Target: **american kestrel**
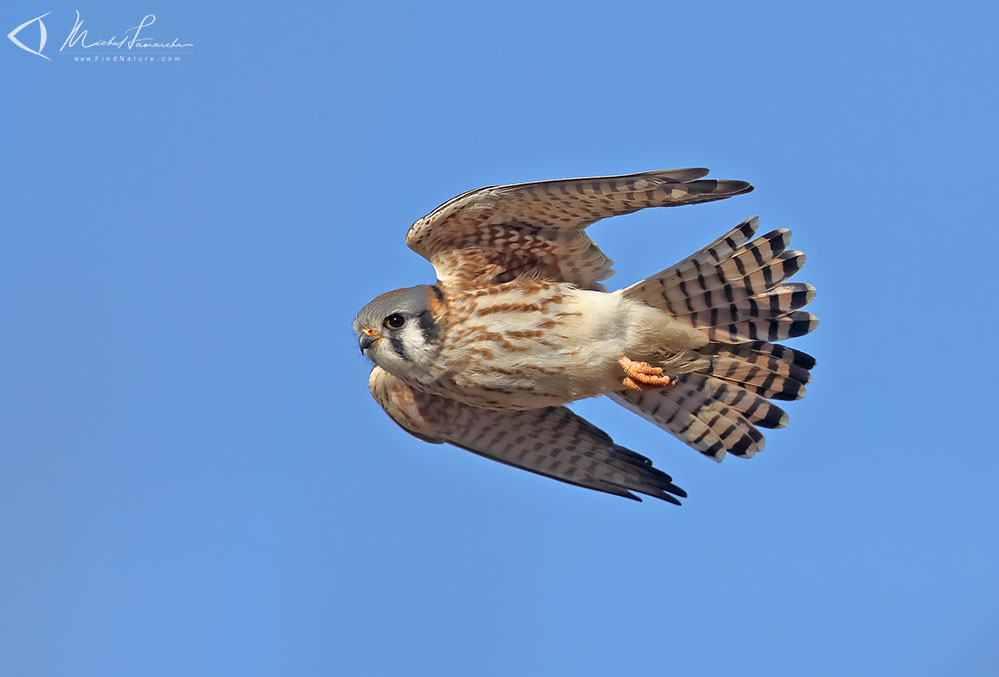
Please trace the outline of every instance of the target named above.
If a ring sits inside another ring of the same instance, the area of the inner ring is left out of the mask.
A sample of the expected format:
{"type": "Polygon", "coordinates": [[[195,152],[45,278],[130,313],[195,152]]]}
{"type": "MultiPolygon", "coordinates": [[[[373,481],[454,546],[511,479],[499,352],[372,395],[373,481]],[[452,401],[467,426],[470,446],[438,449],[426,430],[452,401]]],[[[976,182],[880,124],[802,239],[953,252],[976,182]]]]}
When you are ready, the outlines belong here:
{"type": "Polygon", "coordinates": [[[809,355],[773,342],[806,334],[818,325],[815,316],[799,310],[814,298],[814,286],[786,280],[803,266],[805,254],[787,249],[791,231],[781,228],[754,239],[758,219],[748,219],[686,259],[632,286],[610,293],[599,283],[612,275],[611,262],[583,231],[598,220],[643,209],[701,203],[750,192],[754,187],[743,181],[702,179],[709,171],[695,167],[616,176],[558,180],[480,188],[451,199],[411,225],[406,244],[433,264],[438,281],[383,294],[366,305],[353,320],[361,352],[374,362],[369,379],[370,393],[398,425],[423,441],[453,444],[491,459],[572,484],[640,500],[632,491],[675,503],[686,494],[644,456],[615,444],[608,435],[565,407],[565,403],[604,394],[718,462],[728,453],[748,458],[765,446],[758,428],[783,428],[788,415],[770,401],[802,398],[815,360],[809,355]]]}

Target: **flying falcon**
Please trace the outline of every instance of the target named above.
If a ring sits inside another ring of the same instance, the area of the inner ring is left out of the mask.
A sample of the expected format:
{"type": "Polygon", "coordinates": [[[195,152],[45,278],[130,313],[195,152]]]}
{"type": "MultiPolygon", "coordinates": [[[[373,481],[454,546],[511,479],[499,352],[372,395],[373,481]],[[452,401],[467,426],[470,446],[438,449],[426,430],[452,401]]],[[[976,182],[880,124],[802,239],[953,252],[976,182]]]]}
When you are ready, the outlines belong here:
{"type": "Polygon", "coordinates": [[[387,292],[367,304],[353,320],[361,352],[374,362],[369,379],[370,393],[396,423],[420,440],[454,445],[494,460],[575,485],[639,500],[636,492],[675,503],[686,494],[644,456],[615,444],[607,434],[563,406],[580,399],[604,394],[718,462],[727,453],[748,458],[765,446],[760,429],[786,426],[787,414],[770,401],[802,398],[815,360],[805,353],[774,343],[806,334],[818,326],[816,317],[800,309],[814,298],[814,286],[786,280],[803,267],[805,254],[789,249],[790,230],[780,228],[754,239],[759,220],[750,218],[684,260],[628,288],[609,293],[601,282],[612,275],[611,262],[584,231],[598,220],[647,208],[685,205],[720,200],[754,190],[744,181],[704,179],[709,170],[691,167],[618,176],[557,180],[480,188],[455,197],[414,223],[405,238],[409,247],[433,263],[438,282],[387,292]]]}

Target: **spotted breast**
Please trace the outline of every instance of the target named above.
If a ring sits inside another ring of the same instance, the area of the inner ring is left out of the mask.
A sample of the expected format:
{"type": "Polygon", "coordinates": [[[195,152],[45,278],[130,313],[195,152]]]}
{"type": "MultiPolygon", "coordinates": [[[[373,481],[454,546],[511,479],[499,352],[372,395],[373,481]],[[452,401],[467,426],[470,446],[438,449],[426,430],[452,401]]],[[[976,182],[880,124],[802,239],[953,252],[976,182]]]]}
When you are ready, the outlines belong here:
{"type": "Polygon", "coordinates": [[[706,343],[704,336],[673,320],[666,314],[620,295],[581,289],[571,284],[521,278],[473,290],[442,289],[452,320],[444,331],[440,357],[445,373],[426,389],[473,405],[499,409],[528,409],[561,404],[620,388],[621,376],[620,355],[627,354],[663,361],[706,343]]]}

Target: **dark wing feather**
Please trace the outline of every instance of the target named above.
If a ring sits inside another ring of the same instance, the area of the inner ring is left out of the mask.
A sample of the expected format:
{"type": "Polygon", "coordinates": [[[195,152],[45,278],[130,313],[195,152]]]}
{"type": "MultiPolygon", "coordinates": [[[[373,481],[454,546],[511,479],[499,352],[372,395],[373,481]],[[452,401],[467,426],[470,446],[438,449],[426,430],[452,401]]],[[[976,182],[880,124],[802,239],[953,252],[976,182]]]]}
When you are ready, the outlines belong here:
{"type": "Polygon", "coordinates": [[[497,411],[478,408],[414,389],[376,366],[369,377],[370,392],[389,416],[405,430],[425,441],[449,443],[490,459],[554,479],[579,486],[638,500],[635,492],[679,504],[675,496],[687,496],[682,490],[673,484],[669,475],[653,467],[649,459],[614,443],[606,433],[563,406],[523,411],[497,411]]]}
{"type": "Polygon", "coordinates": [[[599,282],[612,274],[612,263],[583,231],[587,227],[602,219],[651,207],[666,207],[719,200],[753,190],[747,182],[702,179],[709,170],[696,168],[655,171],[628,175],[555,180],[476,189],[453,198],[413,224],[407,235],[407,245],[433,263],[440,281],[501,282],[517,276],[530,276],[573,283],[585,289],[603,289],[599,282]]]}

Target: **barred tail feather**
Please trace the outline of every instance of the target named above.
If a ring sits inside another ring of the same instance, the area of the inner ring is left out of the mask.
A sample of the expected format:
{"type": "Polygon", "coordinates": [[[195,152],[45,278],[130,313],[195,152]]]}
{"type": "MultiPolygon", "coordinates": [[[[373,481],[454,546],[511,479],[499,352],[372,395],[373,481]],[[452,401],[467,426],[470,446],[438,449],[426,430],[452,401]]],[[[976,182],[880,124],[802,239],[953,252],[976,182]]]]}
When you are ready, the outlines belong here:
{"type": "Polygon", "coordinates": [[[755,217],[740,224],[720,238],[679,263],[622,291],[622,295],[662,309],[678,320],[705,332],[710,340],[735,344],[747,341],[778,341],[803,335],[813,330],[819,322],[815,316],[800,310],[815,297],[815,289],[809,284],[784,282],[804,266],[805,255],[799,251],[786,249],[790,242],[790,229],[778,229],[747,242],[757,230],[758,221],[755,217]]]}
{"type": "Polygon", "coordinates": [[[727,451],[747,458],[762,449],[765,441],[761,433],[738,412],[711,396],[698,385],[681,377],[680,382],[668,390],[656,390],[641,392],[630,390],[609,395],[610,398],[669,432],[703,454],[719,462],[727,451]]]}
{"type": "Polygon", "coordinates": [[[791,231],[779,228],[753,240],[759,222],[753,217],[678,264],[622,291],[624,296],[663,310],[678,320],[704,333],[710,342],[698,351],[705,366],[694,372],[679,375],[676,387],[641,392],[626,391],[610,395],[614,400],[666,430],[709,457],[720,461],[727,452],[747,458],[763,448],[765,440],[757,428],[780,428],[787,424],[787,413],[768,400],[794,400],[803,397],[815,360],[808,354],[773,342],[808,334],[819,322],[811,313],[800,310],[814,299],[816,289],[809,284],[785,281],[804,266],[805,254],[788,248],[791,231]]]}
{"type": "Polygon", "coordinates": [[[740,288],[730,288],[726,291],[724,299],[719,299],[717,293],[713,299],[709,293],[692,299],[692,305],[701,306],[700,310],[673,316],[697,328],[708,328],[721,327],[747,318],[769,320],[777,320],[804,306],[814,298],[815,288],[806,283],[785,283],[764,294],[750,296],[752,291],[740,288]]]}
{"type": "Polygon", "coordinates": [[[683,376],[685,381],[703,391],[706,396],[717,400],[737,411],[749,422],[760,427],[773,429],[786,427],[789,418],[784,410],[761,395],[739,385],[702,373],[692,373],[683,376]]]}
{"type": "MultiPolygon", "coordinates": [[[[704,372],[715,378],[734,383],[747,390],[769,399],[789,401],[800,399],[805,396],[805,385],[810,381],[811,375],[807,369],[797,364],[783,362],[769,355],[755,351],[746,344],[735,346],[726,346],[715,344],[700,351],[703,356],[711,355],[711,362],[704,372]]],[[[784,346],[773,346],[779,348],[784,346]]]]}
{"type": "Polygon", "coordinates": [[[745,319],[721,326],[707,328],[706,333],[710,340],[728,343],[736,343],[748,340],[754,340],[779,341],[802,336],[814,330],[818,324],[818,319],[809,312],[797,311],[775,319],[745,319]]]}
{"type": "Polygon", "coordinates": [[[695,261],[690,268],[665,276],[661,280],[664,289],[679,286],[680,282],[695,283],[704,290],[723,289],[728,286],[735,280],[745,279],[754,280],[761,286],[771,279],[775,281],[789,277],[804,264],[803,252],[795,250],[787,251],[791,234],[789,229],[778,229],[762,236],[745,245],[729,257],[709,265],[695,261]]]}
{"type": "MultiPolygon", "coordinates": [[[[751,217],[700,250],[666,270],[661,275],[670,275],[677,280],[683,279],[683,275],[689,275],[693,272],[696,278],[696,272],[703,265],[716,264],[728,258],[752,238],[758,228],[758,217],[751,217]]],[[[650,282],[654,278],[648,278],[629,289],[640,287],[650,282]]]]}
{"type": "Polygon", "coordinates": [[[748,342],[736,345],[711,344],[700,352],[709,359],[709,365],[700,371],[678,375],[677,386],[641,392],[629,390],[609,395],[612,399],[672,434],[703,454],[720,462],[727,452],[747,459],[764,448],[765,440],[757,428],[782,428],[788,424],[788,416],[784,410],[768,400],[794,400],[804,396],[814,359],[805,353],[767,342],[748,342]]]}
{"type": "Polygon", "coordinates": [[[807,372],[816,365],[816,359],[808,353],[782,345],[759,341],[752,341],[734,345],[712,344],[698,350],[703,355],[735,356],[747,362],[778,372],[782,375],[787,375],[793,373],[807,377],[807,372]]]}

